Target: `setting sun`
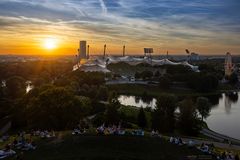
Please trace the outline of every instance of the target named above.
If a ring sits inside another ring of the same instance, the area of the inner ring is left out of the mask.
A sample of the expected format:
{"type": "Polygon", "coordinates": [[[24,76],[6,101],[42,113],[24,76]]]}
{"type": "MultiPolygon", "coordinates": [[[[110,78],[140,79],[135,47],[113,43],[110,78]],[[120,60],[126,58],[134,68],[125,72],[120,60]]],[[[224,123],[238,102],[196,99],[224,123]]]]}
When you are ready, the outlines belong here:
{"type": "Polygon", "coordinates": [[[47,50],[51,50],[57,48],[57,40],[53,38],[48,38],[44,40],[44,48],[49,49],[47,50]]]}

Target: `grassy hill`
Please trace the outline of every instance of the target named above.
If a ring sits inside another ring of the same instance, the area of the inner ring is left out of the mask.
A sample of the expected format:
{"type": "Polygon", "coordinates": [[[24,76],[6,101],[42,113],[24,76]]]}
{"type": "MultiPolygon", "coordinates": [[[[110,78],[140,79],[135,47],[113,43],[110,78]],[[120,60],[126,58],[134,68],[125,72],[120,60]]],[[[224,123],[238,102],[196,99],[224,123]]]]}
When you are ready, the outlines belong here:
{"type": "Polygon", "coordinates": [[[195,149],[191,149],[185,146],[178,146],[171,144],[165,140],[157,138],[145,137],[121,136],[92,136],[88,135],[84,136],[72,136],[68,135],[61,138],[54,139],[50,140],[41,140],[37,142],[38,148],[33,151],[25,152],[23,156],[25,160],[64,160],[101,160],[99,159],[108,160],[147,160],[145,159],[158,160],[169,160],[184,159],[185,156],[196,155],[201,155],[202,153],[195,149]]]}

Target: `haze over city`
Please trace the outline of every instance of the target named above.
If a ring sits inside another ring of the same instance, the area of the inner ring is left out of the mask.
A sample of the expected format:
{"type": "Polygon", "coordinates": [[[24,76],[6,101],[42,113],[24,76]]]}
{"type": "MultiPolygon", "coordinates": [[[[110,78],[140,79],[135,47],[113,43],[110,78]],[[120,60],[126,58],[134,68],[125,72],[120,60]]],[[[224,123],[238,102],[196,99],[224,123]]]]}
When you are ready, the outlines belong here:
{"type": "Polygon", "coordinates": [[[76,54],[79,40],[87,40],[91,48],[91,54],[102,54],[104,44],[108,45],[108,54],[116,54],[121,53],[122,45],[126,45],[128,54],[142,54],[144,47],[150,47],[154,48],[155,54],[166,54],[167,50],[171,54],[183,54],[187,48],[204,55],[213,54],[224,54],[229,51],[234,55],[240,54],[240,1],[238,0],[194,0],[190,1],[186,0],[151,0],[65,0],[0,0],[0,35],[0,54],[20,54],[53,55],[72,55],[76,54]]]}

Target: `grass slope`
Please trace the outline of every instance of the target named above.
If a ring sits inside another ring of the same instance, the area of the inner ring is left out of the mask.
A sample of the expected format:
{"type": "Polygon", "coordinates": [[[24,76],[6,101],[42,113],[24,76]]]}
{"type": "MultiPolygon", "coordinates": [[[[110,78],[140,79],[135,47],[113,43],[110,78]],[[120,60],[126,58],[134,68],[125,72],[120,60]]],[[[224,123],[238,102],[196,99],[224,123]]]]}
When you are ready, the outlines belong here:
{"type": "Polygon", "coordinates": [[[30,160],[68,160],[98,160],[102,159],[107,160],[144,160],[149,159],[153,160],[155,159],[170,160],[183,159],[183,157],[191,155],[196,155],[201,154],[199,151],[182,146],[178,146],[171,144],[167,141],[155,138],[145,137],[119,136],[67,136],[62,139],[54,140],[41,140],[38,144],[38,148],[34,151],[26,152],[23,159],[30,160]]]}

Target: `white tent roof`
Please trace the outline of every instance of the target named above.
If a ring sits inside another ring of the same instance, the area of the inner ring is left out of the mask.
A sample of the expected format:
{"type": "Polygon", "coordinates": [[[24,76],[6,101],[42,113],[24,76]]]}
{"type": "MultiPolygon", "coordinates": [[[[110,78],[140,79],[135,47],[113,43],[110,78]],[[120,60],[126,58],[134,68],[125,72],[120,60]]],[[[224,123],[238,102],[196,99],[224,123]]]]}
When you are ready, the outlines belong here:
{"type": "Polygon", "coordinates": [[[103,67],[99,65],[94,65],[96,64],[92,65],[81,65],[79,68],[79,70],[86,72],[102,72],[106,73],[110,72],[108,69],[103,67]]]}
{"type": "MultiPolygon", "coordinates": [[[[153,65],[182,65],[190,67],[192,70],[197,72],[198,71],[198,66],[194,66],[190,64],[187,62],[181,62],[179,63],[170,61],[169,59],[160,59],[162,60],[152,59],[152,60],[146,57],[142,58],[136,58],[129,56],[121,57],[117,57],[109,56],[105,58],[100,57],[96,57],[88,60],[83,64],[80,65],[79,69],[86,71],[95,72],[93,71],[107,72],[111,72],[107,69],[106,65],[106,61],[108,64],[115,63],[124,62],[129,64],[132,65],[136,65],[142,63],[147,63],[153,65]]],[[[75,69],[76,71],[76,67],[74,67],[75,69]]]]}

